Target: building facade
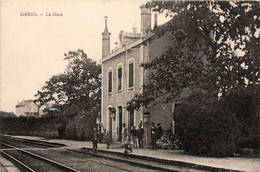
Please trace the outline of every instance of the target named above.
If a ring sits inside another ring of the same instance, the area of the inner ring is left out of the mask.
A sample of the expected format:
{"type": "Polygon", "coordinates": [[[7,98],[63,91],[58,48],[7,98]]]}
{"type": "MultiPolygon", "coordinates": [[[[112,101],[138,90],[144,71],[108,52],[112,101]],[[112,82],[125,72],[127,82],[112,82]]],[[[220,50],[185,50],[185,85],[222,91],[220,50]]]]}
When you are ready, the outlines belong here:
{"type": "Polygon", "coordinates": [[[39,116],[39,107],[35,104],[33,100],[23,100],[23,101],[17,104],[16,107],[16,115],[19,116],[39,116]]]}
{"type": "MultiPolygon", "coordinates": [[[[160,37],[154,33],[151,28],[151,11],[147,9],[145,5],[140,6],[141,12],[141,29],[140,33],[135,32],[131,33],[121,31],[119,35],[120,44],[118,49],[110,53],[110,33],[108,32],[107,19],[105,17],[105,29],[102,35],[102,89],[101,120],[103,128],[111,133],[113,141],[120,141],[121,137],[122,124],[125,124],[128,131],[128,137],[131,126],[138,127],[140,123],[145,129],[145,143],[150,144],[149,134],[149,130],[151,122],[158,123],[160,122],[165,132],[167,131],[174,132],[174,123],[173,119],[174,103],[159,103],[155,106],[152,106],[147,109],[142,108],[135,110],[127,111],[126,106],[128,101],[129,101],[137,94],[141,93],[143,84],[149,82],[148,75],[150,74],[142,69],[141,65],[159,57],[168,50],[172,43],[172,37],[170,33],[166,33],[164,36],[160,37]],[[150,115],[148,116],[144,115],[144,111],[149,111],[150,115]]],[[[157,16],[155,16],[155,27],[157,26],[157,16]]],[[[158,97],[157,102],[163,102],[158,97]]]]}

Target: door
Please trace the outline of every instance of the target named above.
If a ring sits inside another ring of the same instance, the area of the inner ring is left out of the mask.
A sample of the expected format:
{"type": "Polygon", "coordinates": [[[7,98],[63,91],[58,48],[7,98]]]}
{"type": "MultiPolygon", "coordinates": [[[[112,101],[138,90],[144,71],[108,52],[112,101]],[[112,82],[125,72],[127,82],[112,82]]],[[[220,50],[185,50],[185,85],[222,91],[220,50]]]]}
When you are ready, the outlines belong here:
{"type": "Polygon", "coordinates": [[[119,124],[118,122],[119,128],[119,132],[118,130],[119,134],[118,137],[118,141],[121,141],[121,137],[122,127],[122,106],[120,106],[118,107],[119,117],[118,115],[119,124]]]}
{"type": "Polygon", "coordinates": [[[109,115],[109,131],[107,131],[111,134],[110,135],[112,139],[112,118],[110,116],[110,112],[109,115]]]}

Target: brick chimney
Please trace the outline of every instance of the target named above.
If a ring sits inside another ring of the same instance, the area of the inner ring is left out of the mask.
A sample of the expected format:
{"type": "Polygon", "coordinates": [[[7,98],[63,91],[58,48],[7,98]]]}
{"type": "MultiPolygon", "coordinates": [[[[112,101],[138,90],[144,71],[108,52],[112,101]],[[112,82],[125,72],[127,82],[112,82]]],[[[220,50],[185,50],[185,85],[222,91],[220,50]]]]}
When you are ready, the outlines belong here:
{"type": "Polygon", "coordinates": [[[109,17],[105,16],[105,29],[103,33],[102,34],[102,58],[103,58],[109,55],[110,53],[110,37],[111,33],[108,32],[107,23],[107,18],[109,17]]]}
{"type": "Polygon", "coordinates": [[[143,5],[140,6],[141,12],[141,32],[142,36],[144,36],[148,34],[151,30],[151,11],[146,7],[147,6],[143,4],[143,5]]]}

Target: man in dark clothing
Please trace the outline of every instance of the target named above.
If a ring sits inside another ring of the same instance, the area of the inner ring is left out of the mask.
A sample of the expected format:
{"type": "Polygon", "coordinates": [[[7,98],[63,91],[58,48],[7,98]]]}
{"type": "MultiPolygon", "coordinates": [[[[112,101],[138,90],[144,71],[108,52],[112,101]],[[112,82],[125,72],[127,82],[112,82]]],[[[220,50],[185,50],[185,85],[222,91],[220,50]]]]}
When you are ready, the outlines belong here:
{"type": "Polygon", "coordinates": [[[157,123],[157,141],[159,138],[160,140],[163,134],[163,130],[160,124],[161,123],[157,123]]]}
{"type": "Polygon", "coordinates": [[[131,139],[131,143],[133,147],[133,148],[137,147],[136,136],[137,138],[137,131],[135,126],[132,126],[130,132],[131,139]]]}
{"type": "Polygon", "coordinates": [[[107,133],[106,129],[104,129],[104,133],[103,134],[104,140],[107,145],[107,149],[109,149],[110,145],[111,145],[112,141],[111,135],[109,131],[107,133]]]}
{"type": "Polygon", "coordinates": [[[97,130],[95,127],[93,130],[92,142],[93,144],[93,152],[96,153],[97,151],[98,137],[97,130]]]}
{"type": "Polygon", "coordinates": [[[152,149],[157,149],[156,143],[157,139],[157,130],[156,125],[155,127],[153,122],[150,124],[152,125],[151,130],[151,139],[152,149]]]}
{"type": "Polygon", "coordinates": [[[140,149],[141,148],[143,147],[143,139],[144,129],[140,127],[142,126],[140,124],[138,129],[137,130],[138,143],[140,149]]]}

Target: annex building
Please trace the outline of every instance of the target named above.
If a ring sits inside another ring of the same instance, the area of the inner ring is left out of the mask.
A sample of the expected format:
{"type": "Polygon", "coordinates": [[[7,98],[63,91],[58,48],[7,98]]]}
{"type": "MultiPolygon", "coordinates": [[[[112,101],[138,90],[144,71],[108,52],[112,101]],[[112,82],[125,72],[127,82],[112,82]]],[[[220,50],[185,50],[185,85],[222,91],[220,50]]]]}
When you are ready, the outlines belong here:
{"type": "Polygon", "coordinates": [[[16,116],[20,116],[33,117],[39,117],[47,114],[46,110],[52,110],[56,109],[52,106],[55,104],[51,103],[46,103],[43,105],[39,107],[34,101],[35,100],[24,100],[20,102],[15,106],[16,110],[16,116]]]}
{"type": "Polygon", "coordinates": [[[33,100],[24,100],[22,101],[16,105],[16,114],[18,117],[21,116],[28,116],[26,117],[33,116],[39,116],[39,109],[37,105],[35,104],[33,100]]]}

